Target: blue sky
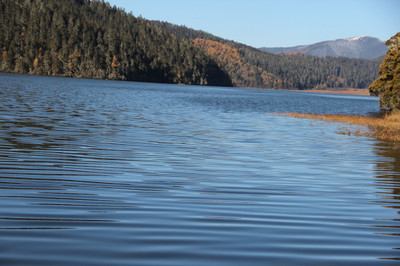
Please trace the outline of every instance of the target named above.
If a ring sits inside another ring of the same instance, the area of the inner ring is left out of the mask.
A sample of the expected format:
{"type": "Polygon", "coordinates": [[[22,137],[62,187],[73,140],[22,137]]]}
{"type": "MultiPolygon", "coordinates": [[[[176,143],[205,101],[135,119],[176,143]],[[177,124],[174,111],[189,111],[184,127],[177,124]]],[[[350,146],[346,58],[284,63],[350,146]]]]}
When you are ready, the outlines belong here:
{"type": "Polygon", "coordinates": [[[265,46],[272,47],[281,46],[285,47],[313,43],[321,41],[352,37],[357,37],[366,35],[376,37],[382,40],[386,40],[400,31],[400,0],[253,0],[108,0],[110,4],[124,9],[128,12],[132,12],[134,16],[141,16],[145,19],[166,21],[196,29],[200,29],[218,36],[250,45],[258,48],[265,46]]]}

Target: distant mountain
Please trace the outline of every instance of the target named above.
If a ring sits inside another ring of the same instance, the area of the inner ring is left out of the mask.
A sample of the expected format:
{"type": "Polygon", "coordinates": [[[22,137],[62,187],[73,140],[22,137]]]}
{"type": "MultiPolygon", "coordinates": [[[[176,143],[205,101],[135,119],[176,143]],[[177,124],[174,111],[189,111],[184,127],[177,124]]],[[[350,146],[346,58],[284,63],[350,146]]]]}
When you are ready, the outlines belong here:
{"type": "Polygon", "coordinates": [[[297,54],[297,53],[317,56],[322,57],[345,57],[352,58],[373,59],[385,55],[388,49],[385,45],[385,43],[377,38],[366,36],[342,39],[321,42],[309,45],[304,45],[286,48],[282,47],[269,48],[267,47],[260,48],[260,50],[276,54],[297,54]]]}

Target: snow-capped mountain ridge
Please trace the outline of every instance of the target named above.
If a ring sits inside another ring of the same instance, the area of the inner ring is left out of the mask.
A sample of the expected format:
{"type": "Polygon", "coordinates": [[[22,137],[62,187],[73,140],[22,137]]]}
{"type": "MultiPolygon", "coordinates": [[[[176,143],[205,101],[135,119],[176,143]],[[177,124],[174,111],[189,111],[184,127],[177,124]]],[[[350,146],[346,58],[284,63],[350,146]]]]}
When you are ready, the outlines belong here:
{"type": "Polygon", "coordinates": [[[354,37],[321,42],[309,45],[304,45],[292,47],[283,48],[283,47],[274,48],[270,48],[266,47],[260,49],[267,52],[279,54],[282,53],[290,53],[288,54],[298,53],[324,57],[330,56],[331,57],[344,57],[355,58],[374,59],[381,56],[385,55],[387,51],[387,47],[386,47],[384,42],[376,38],[368,36],[362,36],[358,37],[354,37]]]}
{"type": "MultiPolygon", "coordinates": [[[[370,37],[366,35],[358,37],[345,38],[345,40],[352,41],[356,41],[366,38],[370,37]]],[[[338,40],[340,40],[339,38],[338,40]]]]}

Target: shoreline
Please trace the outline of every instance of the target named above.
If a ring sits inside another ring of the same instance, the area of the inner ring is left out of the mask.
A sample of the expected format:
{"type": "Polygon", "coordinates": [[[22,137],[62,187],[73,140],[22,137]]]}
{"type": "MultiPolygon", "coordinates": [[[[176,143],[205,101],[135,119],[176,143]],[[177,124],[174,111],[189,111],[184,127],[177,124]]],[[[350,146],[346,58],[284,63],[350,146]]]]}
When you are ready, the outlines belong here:
{"type": "Polygon", "coordinates": [[[302,92],[317,93],[338,94],[349,95],[353,95],[368,96],[370,95],[369,90],[368,88],[361,89],[351,88],[329,89],[308,89],[304,90],[294,89],[283,89],[267,88],[247,87],[240,87],[238,88],[255,89],[267,90],[284,91],[302,92]]]}
{"type": "Polygon", "coordinates": [[[369,89],[344,89],[342,90],[294,90],[292,91],[297,91],[315,93],[326,93],[335,94],[354,95],[359,95],[366,96],[370,95],[369,93],[369,89]]]}
{"type": "Polygon", "coordinates": [[[329,89],[325,90],[319,89],[296,90],[292,89],[268,89],[271,90],[292,91],[297,92],[319,93],[334,94],[353,95],[367,96],[371,94],[369,94],[369,89],[359,89],[349,88],[347,89],[329,89]]]}
{"type": "Polygon", "coordinates": [[[390,141],[400,143],[400,111],[394,111],[388,114],[380,114],[375,116],[345,115],[319,114],[293,113],[279,113],[282,115],[297,118],[318,120],[322,120],[340,123],[355,125],[364,127],[362,130],[361,128],[355,129],[347,129],[338,133],[342,134],[360,136],[373,137],[380,140],[390,141]]]}

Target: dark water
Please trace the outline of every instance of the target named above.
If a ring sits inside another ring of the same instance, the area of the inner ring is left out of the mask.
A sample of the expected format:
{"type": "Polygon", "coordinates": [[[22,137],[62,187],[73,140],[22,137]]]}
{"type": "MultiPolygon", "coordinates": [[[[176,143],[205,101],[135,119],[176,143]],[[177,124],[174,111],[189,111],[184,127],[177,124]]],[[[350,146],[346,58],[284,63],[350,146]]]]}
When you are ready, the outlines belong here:
{"type": "Polygon", "coordinates": [[[185,86],[21,76],[0,74],[0,265],[263,265],[274,264],[297,265],[339,265],[398,264],[400,257],[400,152],[394,145],[369,138],[336,134],[347,125],[283,117],[273,112],[296,112],[365,114],[378,110],[377,99],[364,96],[344,96],[229,88],[185,86]]]}

